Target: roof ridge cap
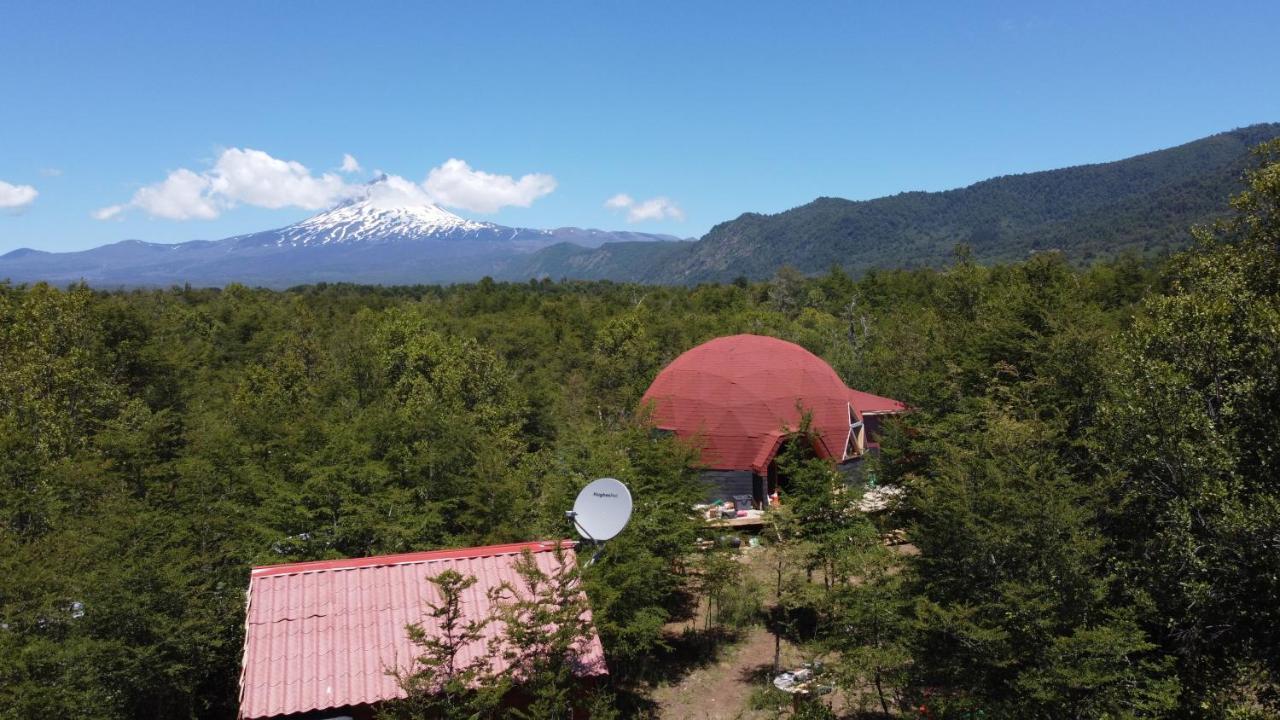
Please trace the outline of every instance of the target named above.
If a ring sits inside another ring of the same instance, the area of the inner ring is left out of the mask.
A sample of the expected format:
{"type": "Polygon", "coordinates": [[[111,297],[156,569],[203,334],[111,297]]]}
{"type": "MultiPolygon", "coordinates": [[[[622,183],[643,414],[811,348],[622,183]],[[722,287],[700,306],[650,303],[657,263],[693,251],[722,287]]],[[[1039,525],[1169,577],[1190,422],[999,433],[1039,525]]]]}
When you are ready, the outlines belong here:
{"type": "Polygon", "coordinates": [[[434,560],[457,560],[520,554],[526,549],[535,552],[549,552],[558,545],[572,550],[578,544],[571,540],[547,540],[458,548],[450,548],[356,558],[345,558],[256,566],[251,567],[251,578],[367,568],[422,563],[434,560]]]}

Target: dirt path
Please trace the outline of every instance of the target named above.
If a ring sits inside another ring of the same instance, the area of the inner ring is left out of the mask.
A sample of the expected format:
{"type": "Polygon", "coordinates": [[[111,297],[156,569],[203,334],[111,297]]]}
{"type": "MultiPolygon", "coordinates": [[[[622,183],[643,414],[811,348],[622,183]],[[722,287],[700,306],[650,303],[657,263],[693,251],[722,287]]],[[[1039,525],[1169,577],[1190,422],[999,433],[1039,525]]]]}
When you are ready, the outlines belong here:
{"type": "Polygon", "coordinates": [[[660,705],[662,718],[698,720],[747,720],[767,715],[748,710],[748,700],[753,689],[761,685],[761,672],[771,666],[774,648],[774,638],[762,627],[751,627],[741,640],[726,650],[717,662],[693,671],[676,684],[654,689],[652,699],[660,705]]]}
{"type": "MultiPolygon", "coordinates": [[[[674,720],[767,720],[778,716],[772,709],[752,710],[749,703],[753,691],[765,687],[771,678],[775,639],[764,627],[756,625],[746,629],[741,637],[730,646],[724,647],[713,661],[691,670],[677,681],[655,687],[647,695],[659,707],[659,717],[674,720]]],[[[749,565],[746,581],[767,587],[773,582],[766,552],[761,548],[744,549],[740,559],[749,565]]],[[[804,660],[799,651],[788,642],[782,644],[782,667],[787,668],[800,667],[804,660]]],[[[826,703],[846,713],[848,698],[838,691],[825,699],[826,703]]],[[[670,624],[667,629],[675,638],[689,625],[685,622],[670,624]]],[[[892,548],[897,553],[912,554],[917,551],[911,545],[897,545],[892,548]]],[[[703,617],[704,608],[699,607],[695,617],[703,617]]]]}

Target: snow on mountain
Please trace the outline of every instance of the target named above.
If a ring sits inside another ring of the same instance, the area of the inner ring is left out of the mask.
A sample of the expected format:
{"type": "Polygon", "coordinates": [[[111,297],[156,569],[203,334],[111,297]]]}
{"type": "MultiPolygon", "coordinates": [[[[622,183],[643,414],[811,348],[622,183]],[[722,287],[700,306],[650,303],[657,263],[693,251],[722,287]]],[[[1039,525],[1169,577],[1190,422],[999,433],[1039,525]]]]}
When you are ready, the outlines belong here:
{"type": "Polygon", "coordinates": [[[432,204],[418,188],[384,176],[365,185],[361,194],[331,209],[284,228],[236,238],[284,247],[313,247],[344,243],[381,243],[420,240],[452,240],[496,234],[502,227],[493,224],[468,220],[432,204]]]}
{"type": "Polygon", "coordinates": [[[510,227],[462,218],[433,204],[418,185],[396,178],[381,177],[362,187],[360,194],[329,210],[285,227],[216,240],[161,244],[130,240],[70,253],[46,253],[19,249],[0,257],[0,280],[70,282],[82,279],[101,285],[165,285],[177,283],[219,285],[231,282],[277,287],[316,282],[354,282],[394,284],[472,281],[484,276],[524,278],[531,275],[523,268],[533,253],[560,243],[590,249],[608,242],[676,240],[669,236],[630,232],[612,232],[568,227],[551,230],[510,227]]]}
{"type": "Polygon", "coordinates": [[[468,220],[430,204],[406,206],[383,206],[370,199],[353,200],[278,231],[277,246],[312,246],[346,242],[389,242],[430,238],[458,238],[498,229],[496,225],[468,220]]]}

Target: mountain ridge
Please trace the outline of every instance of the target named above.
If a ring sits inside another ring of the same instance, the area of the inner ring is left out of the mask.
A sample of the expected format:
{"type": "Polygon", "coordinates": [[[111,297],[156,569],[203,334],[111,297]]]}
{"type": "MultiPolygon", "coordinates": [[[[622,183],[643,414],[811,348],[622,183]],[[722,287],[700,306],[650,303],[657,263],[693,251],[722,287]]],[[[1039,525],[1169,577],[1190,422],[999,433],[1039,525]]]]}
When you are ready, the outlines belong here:
{"type": "Polygon", "coordinates": [[[89,282],[101,285],[138,286],[243,283],[279,287],[318,282],[401,284],[465,282],[489,276],[510,281],[537,278],[629,281],[678,284],[769,277],[785,264],[813,274],[837,265],[855,274],[876,268],[939,266],[950,261],[956,244],[968,244],[976,261],[1014,261],[1036,251],[1059,250],[1078,263],[1128,252],[1152,256],[1188,245],[1191,227],[1224,216],[1255,145],[1280,136],[1278,122],[1248,126],[1115,161],[999,176],[947,191],[907,191],[865,201],[826,196],[775,214],[748,212],[716,225],[699,240],[682,240],[669,235],[563,227],[552,229],[515,228],[462,218],[378,177],[359,196],[289,226],[226,238],[170,244],[125,240],[84,251],[57,254],[23,247],[0,256],[0,277],[14,281],[89,282]]]}
{"type": "Polygon", "coordinates": [[[392,186],[384,176],[370,182],[361,194],[298,222],[275,229],[237,235],[217,240],[198,240],[167,244],[128,239],[81,251],[57,254],[23,247],[0,256],[0,277],[19,282],[46,281],[60,283],[83,281],[110,286],[161,286],[184,283],[217,285],[233,282],[279,287],[316,282],[358,282],[396,284],[467,281],[501,273],[517,258],[553,244],[571,242],[576,247],[594,247],[613,241],[671,242],[678,239],[668,235],[565,227],[545,230],[513,227],[466,219],[392,186]]]}
{"type": "Polygon", "coordinates": [[[1036,251],[1058,249],[1079,263],[1129,252],[1150,256],[1188,245],[1191,225],[1210,221],[1228,212],[1227,198],[1240,189],[1238,179],[1250,163],[1250,148],[1280,135],[1280,123],[1264,123],[1237,129],[1115,161],[999,176],[945,191],[908,191],[869,200],[849,200],[826,196],[776,214],[746,213],[716,225],[697,242],[683,244],[676,253],[671,247],[629,247],[624,259],[609,248],[566,250],[547,248],[525,259],[521,272],[540,272],[552,277],[682,283],[768,277],[785,264],[813,274],[837,265],[856,274],[874,268],[937,266],[949,262],[958,243],[971,245],[975,259],[988,262],[1016,260],[1036,251]]]}

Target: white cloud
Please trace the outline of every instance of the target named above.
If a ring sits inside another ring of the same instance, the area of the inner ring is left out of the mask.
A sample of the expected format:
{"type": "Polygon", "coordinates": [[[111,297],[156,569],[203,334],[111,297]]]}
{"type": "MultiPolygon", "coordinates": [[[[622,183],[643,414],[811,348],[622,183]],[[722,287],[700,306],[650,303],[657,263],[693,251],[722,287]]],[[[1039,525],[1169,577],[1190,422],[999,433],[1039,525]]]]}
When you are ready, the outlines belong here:
{"type": "Polygon", "coordinates": [[[102,208],[91,213],[92,217],[97,220],[104,221],[118,218],[127,207],[124,205],[114,205],[102,208]]]}
{"type": "Polygon", "coordinates": [[[171,173],[164,181],[138,189],[128,205],[139,208],[155,217],[178,220],[216,218],[221,212],[222,203],[210,193],[212,183],[209,177],[186,169],[180,169],[171,173]]]}
{"type": "Polygon", "coordinates": [[[634,205],[634,199],[630,196],[624,193],[620,193],[606,200],[605,207],[612,209],[623,209],[634,205]]]}
{"type": "Polygon", "coordinates": [[[627,194],[619,193],[606,200],[605,207],[616,210],[627,209],[627,222],[634,223],[651,220],[664,220],[668,219],[680,221],[685,220],[685,214],[679,206],[669,198],[662,196],[655,197],[639,202],[627,194]]]}
{"type": "Polygon", "coordinates": [[[63,170],[59,168],[49,167],[39,169],[39,173],[43,176],[48,177],[59,177],[63,174],[63,170]]]}
{"type": "Polygon", "coordinates": [[[100,220],[113,219],[129,208],[137,208],[152,216],[175,220],[214,219],[224,211],[240,204],[275,209],[289,207],[316,210],[330,206],[354,193],[356,188],[344,182],[339,175],[331,173],[315,176],[302,164],[273,157],[261,150],[232,148],[223,152],[210,170],[200,173],[184,168],[173,171],[165,180],[139,189],[128,203],[105,207],[94,212],[93,217],[100,220]]]}
{"type": "Polygon", "coordinates": [[[422,186],[435,202],[447,206],[483,213],[491,213],[507,206],[529,207],[534,200],[555,190],[557,183],[551,175],[537,173],[524,175],[517,180],[508,175],[497,175],[473,169],[465,161],[451,158],[440,166],[432,169],[422,186]]]}
{"type": "Polygon", "coordinates": [[[223,152],[209,176],[211,193],[232,203],[241,202],[248,205],[273,209],[292,207],[314,210],[325,208],[351,194],[351,189],[337,174],[329,173],[316,177],[301,163],[277,159],[260,150],[232,148],[223,152]]]}
{"type": "Polygon", "coordinates": [[[628,222],[638,222],[646,220],[654,220],[671,219],[682,221],[685,217],[683,210],[667,197],[656,197],[634,205],[628,211],[628,222]]]}
{"type": "Polygon", "coordinates": [[[26,208],[34,202],[39,193],[32,185],[14,185],[4,181],[0,181],[0,208],[17,210],[26,208]]]}
{"type": "Polygon", "coordinates": [[[370,201],[375,207],[392,208],[432,204],[432,199],[421,185],[402,177],[394,175],[388,175],[382,177],[379,181],[369,186],[368,192],[370,201]]]}
{"type": "MultiPolygon", "coordinates": [[[[279,159],[259,150],[234,148],[223,151],[209,170],[200,173],[184,168],[172,171],[164,181],[140,188],[127,203],[108,206],[95,211],[93,217],[102,221],[117,218],[130,209],[139,209],[154,217],[178,220],[217,218],[222,212],[240,205],[276,209],[288,207],[316,210],[330,207],[343,200],[366,194],[375,202],[384,206],[437,204],[489,214],[509,205],[525,207],[557,187],[554,177],[544,174],[526,174],[518,179],[472,169],[464,160],[451,159],[431,170],[422,184],[397,176],[386,176],[371,186],[347,183],[338,173],[314,174],[301,163],[279,159]]],[[[343,157],[342,172],[358,172],[361,166],[349,153],[343,157]]]]}

